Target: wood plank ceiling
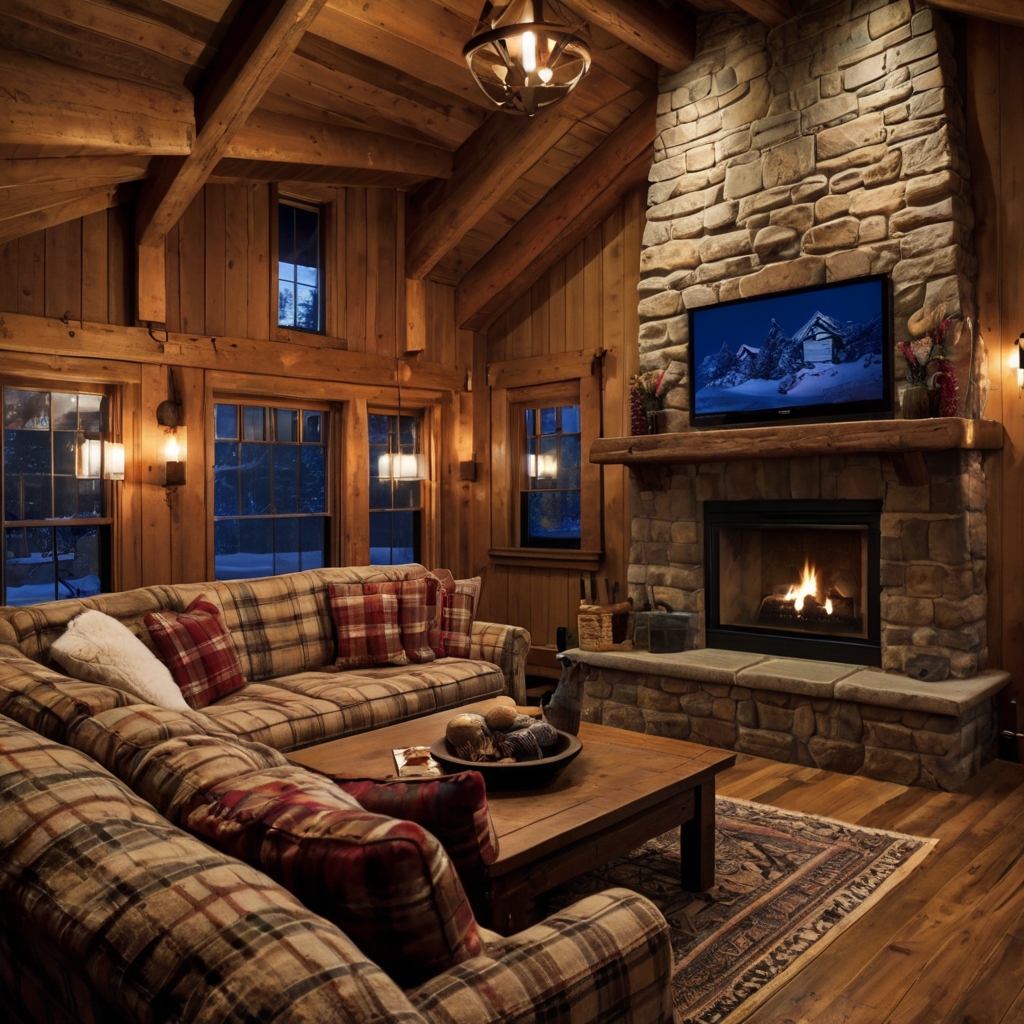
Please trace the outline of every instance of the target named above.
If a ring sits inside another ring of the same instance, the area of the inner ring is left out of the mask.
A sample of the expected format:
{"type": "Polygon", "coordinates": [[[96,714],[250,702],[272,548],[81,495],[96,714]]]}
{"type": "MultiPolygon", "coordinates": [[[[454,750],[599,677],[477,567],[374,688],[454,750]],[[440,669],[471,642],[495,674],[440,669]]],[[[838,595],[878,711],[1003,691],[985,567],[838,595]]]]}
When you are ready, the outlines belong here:
{"type": "MultiPolygon", "coordinates": [[[[141,275],[162,276],[162,236],[205,182],[278,181],[286,191],[316,197],[318,185],[372,185],[405,189],[407,196],[407,277],[460,285],[460,322],[479,328],[513,298],[508,282],[527,287],[539,244],[557,251],[627,189],[644,180],[653,134],[658,65],[677,71],[692,58],[695,16],[702,11],[744,10],[774,26],[791,13],[788,0],[568,0],[591,24],[594,66],[575,93],[556,109],[530,120],[492,110],[472,79],[461,53],[479,15],[479,0],[60,0],[6,0],[0,7],[0,76],[15,87],[0,88],[0,241],[121,202],[136,202],[141,275]],[[554,229],[549,220],[556,199],[586,195],[554,229]],[[515,228],[516,252],[506,259],[496,244],[515,228]]],[[[159,314],[159,301],[140,293],[140,316],[152,307],[159,314]]],[[[971,0],[991,7],[999,0],[971,0]]]]}

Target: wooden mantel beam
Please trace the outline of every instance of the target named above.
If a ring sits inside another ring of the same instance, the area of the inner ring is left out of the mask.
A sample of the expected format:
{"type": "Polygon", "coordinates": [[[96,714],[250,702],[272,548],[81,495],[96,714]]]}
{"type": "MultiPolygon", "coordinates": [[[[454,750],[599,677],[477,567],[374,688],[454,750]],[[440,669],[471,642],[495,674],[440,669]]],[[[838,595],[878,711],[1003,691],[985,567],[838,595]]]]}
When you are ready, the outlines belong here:
{"type": "Polygon", "coordinates": [[[734,6],[743,10],[758,20],[772,28],[780,26],[795,15],[789,0],[731,0],[734,6]]]}
{"type": "Polygon", "coordinates": [[[609,193],[618,201],[624,191],[645,178],[652,160],[651,148],[655,135],[655,100],[651,98],[642,105],[556,186],[483,257],[467,273],[457,289],[457,322],[465,329],[481,330],[531,282],[563,255],[565,244],[574,238],[573,227],[591,225],[599,204],[609,193]]]}
{"type": "Polygon", "coordinates": [[[680,71],[693,60],[695,52],[695,24],[691,17],[681,12],[669,11],[654,0],[568,0],[569,5],[580,15],[671,71],[680,71]]]}
{"type": "Polygon", "coordinates": [[[250,0],[236,13],[234,26],[207,72],[195,100],[196,139],[187,157],[164,160],[143,188],[136,216],[136,237],[139,248],[139,319],[163,322],[166,314],[160,283],[164,237],[182,215],[208,178],[236,131],[242,127],[287,61],[326,0],[279,0],[269,4],[250,0]]]}
{"type": "Polygon", "coordinates": [[[1019,0],[929,0],[931,6],[1008,24],[1024,26],[1024,4],[1019,0]]]}
{"type": "Polygon", "coordinates": [[[452,175],[453,157],[448,150],[426,144],[409,142],[394,137],[357,129],[344,128],[258,109],[226,144],[224,158],[394,172],[433,178],[448,178],[452,175]]]}

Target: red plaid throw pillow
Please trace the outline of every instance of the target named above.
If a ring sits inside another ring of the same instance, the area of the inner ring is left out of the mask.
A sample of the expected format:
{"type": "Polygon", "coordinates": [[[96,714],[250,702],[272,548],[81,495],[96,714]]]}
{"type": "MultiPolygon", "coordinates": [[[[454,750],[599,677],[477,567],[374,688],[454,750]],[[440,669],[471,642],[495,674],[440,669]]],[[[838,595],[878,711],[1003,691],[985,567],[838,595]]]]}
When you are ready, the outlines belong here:
{"type": "Polygon", "coordinates": [[[187,704],[194,709],[202,708],[245,685],[234,642],[222,621],[217,607],[200,596],[193,601],[184,612],[161,611],[147,614],[144,621],[159,655],[170,671],[187,704]]]}
{"type": "Polygon", "coordinates": [[[472,627],[481,580],[480,576],[467,580],[457,580],[453,589],[445,589],[442,604],[440,642],[447,656],[468,658],[470,654],[472,627]]]}
{"type": "Polygon", "coordinates": [[[397,598],[401,645],[409,661],[415,663],[426,663],[435,660],[436,654],[429,642],[432,612],[437,601],[437,581],[427,576],[420,579],[374,583],[335,585],[335,594],[347,597],[363,594],[391,594],[397,598]]]}
{"type": "Polygon", "coordinates": [[[402,648],[398,618],[398,598],[393,594],[384,593],[370,594],[344,594],[345,586],[330,584],[330,604],[337,635],[337,654],[335,665],[340,668],[356,668],[380,665],[407,665],[409,659],[402,648]]]}

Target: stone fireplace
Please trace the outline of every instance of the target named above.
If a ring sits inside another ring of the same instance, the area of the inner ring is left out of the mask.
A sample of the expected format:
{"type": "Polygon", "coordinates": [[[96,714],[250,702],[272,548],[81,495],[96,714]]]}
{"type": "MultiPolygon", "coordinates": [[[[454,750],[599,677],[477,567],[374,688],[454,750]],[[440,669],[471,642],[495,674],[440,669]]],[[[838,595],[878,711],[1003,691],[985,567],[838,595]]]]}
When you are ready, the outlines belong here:
{"type": "Polygon", "coordinates": [[[696,61],[662,82],[639,289],[641,370],[664,370],[665,437],[602,439],[591,448],[591,460],[632,465],[629,592],[637,608],[648,598],[699,616],[698,650],[677,655],[587,653],[585,713],[589,719],[897,782],[956,789],[994,753],[994,695],[1009,677],[986,669],[986,511],[982,449],[1001,446],[1001,427],[979,423],[985,402],[984,352],[969,326],[974,310],[973,214],[953,32],[939,14],[916,0],[806,0],[798,17],[771,31],[738,13],[707,16],[699,21],[696,61]],[[962,419],[690,431],[687,310],[702,305],[878,273],[892,279],[895,342],[920,338],[951,317],[962,419]],[[826,579],[811,584],[802,579],[807,546],[790,534],[781,554],[767,538],[718,522],[723,509],[799,507],[873,509],[877,526],[842,524],[826,579]],[[729,565],[709,608],[708,572],[721,573],[723,556],[729,565]],[[828,600],[847,620],[839,630],[828,630],[828,600]],[[772,618],[780,644],[765,646],[762,627],[772,618]],[[801,621],[791,587],[811,594],[801,621]],[[753,582],[733,572],[761,561],[753,582]],[[864,656],[841,653],[842,633],[864,656]]]}

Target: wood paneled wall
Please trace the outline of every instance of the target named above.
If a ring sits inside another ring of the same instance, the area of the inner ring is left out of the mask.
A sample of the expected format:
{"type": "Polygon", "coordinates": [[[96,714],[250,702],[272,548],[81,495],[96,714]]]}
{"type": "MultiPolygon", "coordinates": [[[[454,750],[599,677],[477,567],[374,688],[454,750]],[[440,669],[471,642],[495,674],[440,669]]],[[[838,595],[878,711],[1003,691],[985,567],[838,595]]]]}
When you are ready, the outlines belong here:
{"type": "MultiPolygon", "coordinates": [[[[993,382],[985,417],[1002,421],[1006,432],[1005,448],[985,461],[988,480],[988,526],[989,664],[1009,671],[1013,678],[1009,693],[1017,702],[1016,729],[1024,733],[1024,396],[1017,383],[1017,339],[1024,328],[1024,29],[971,18],[965,19],[968,137],[976,218],[975,235],[979,273],[979,321],[988,351],[988,374],[993,382]]],[[[1006,702],[1003,727],[1014,726],[1006,702]]]]}
{"type": "Polygon", "coordinates": [[[117,577],[120,587],[207,580],[212,568],[210,517],[212,403],[217,392],[345,403],[343,446],[336,461],[342,520],[336,535],[337,562],[368,561],[367,487],[359,482],[367,471],[365,418],[367,406],[393,408],[398,395],[392,383],[402,358],[403,407],[425,409],[431,428],[432,480],[425,486],[427,506],[434,509],[423,559],[464,574],[469,570],[471,483],[459,481],[458,461],[473,458],[473,395],[463,391],[473,356],[473,335],[456,329],[454,288],[426,281],[424,288],[424,348],[413,360],[405,357],[404,196],[392,188],[318,188],[315,198],[324,209],[327,334],[315,336],[278,329],[273,299],[274,201],[271,185],[207,184],[166,239],[167,327],[106,336],[86,325],[135,326],[133,232],[130,207],[117,207],[0,245],[0,373],[59,386],[62,378],[119,384],[123,395],[122,428],[126,445],[126,481],[118,491],[121,547],[117,577]],[[156,407],[176,389],[184,404],[187,433],[187,484],[170,494],[161,485],[161,431],[156,422],[156,407]],[[57,355],[46,351],[45,340],[30,352],[2,328],[4,312],[37,319],[41,339],[57,328],[63,338],[57,355]],[[268,341],[289,354],[276,362],[295,371],[278,375],[258,354],[268,341]],[[254,358],[218,360],[217,354],[249,350],[254,358]],[[168,344],[178,351],[165,365],[160,357],[168,344]],[[192,335],[190,349],[174,341],[174,335],[192,335]],[[133,363],[133,344],[148,349],[133,363]],[[67,335],[54,321],[67,317],[67,335]],[[324,367],[322,374],[310,374],[309,365],[324,367]]]}
{"type": "MultiPolygon", "coordinates": [[[[641,238],[644,224],[645,194],[638,191],[627,196],[617,210],[492,324],[486,336],[478,336],[473,388],[487,385],[486,365],[604,350],[601,380],[602,432],[606,437],[629,434],[628,380],[638,369],[637,287],[641,238]]],[[[491,542],[479,525],[488,522],[488,507],[479,507],[474,516],[473,567],[486,571],[481,617],[520,624],[530,630],[535,648],[535,665],[553,668],[557,626],[575,628],[581,570],[546,567],[540,558],[532,565],[502,565],[487,556],[491,542]]],[[[620,582],[620,594],[625,594],[630,539],[629,472],[621,467],[604,467],[602,473],[603,557],[596,576],[620,582]]],[[[509,488],[508,471],[501,453],[493,451],[477,506],[497,502],[509,488]]],[[[482,405],[475,436],[477,449],[491,450],[488,425],[482,405]]]]}

